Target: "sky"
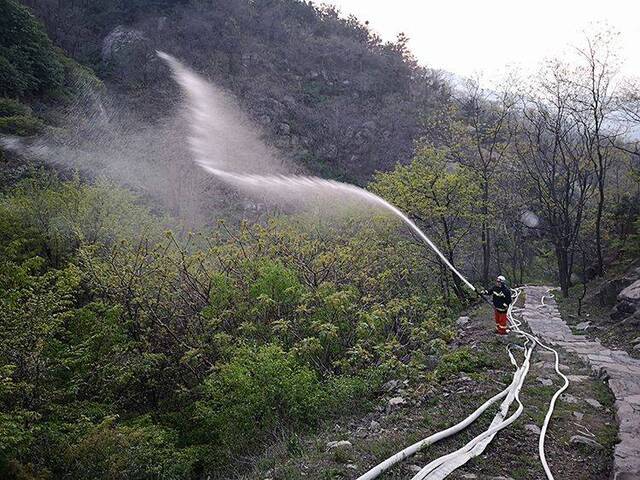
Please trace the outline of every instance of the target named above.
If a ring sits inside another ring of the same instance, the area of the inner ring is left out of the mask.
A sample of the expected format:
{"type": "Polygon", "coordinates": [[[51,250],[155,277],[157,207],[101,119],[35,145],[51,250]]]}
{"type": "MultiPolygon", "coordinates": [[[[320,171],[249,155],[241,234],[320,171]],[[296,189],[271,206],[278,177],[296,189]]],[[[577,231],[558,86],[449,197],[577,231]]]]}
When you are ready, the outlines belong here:
{"type": "Polygon", "coordinates": [[[640,77],[640,0],[397,0],[323,0],[317,3],[333,4],[338,7],[344,16],[352,13],[362,21],[369,20],[369,26],[385,40],[393,40],[399,32],[404,32],[410,39],[410,48],[423,66],[447,70],[464,77],[472,76],[495,81],[503,74],[506,66],[517,67],[524,73],[532,71],[546,58],[566,52],[584,38],[584,31],[605,25],[619,32],[619,53],[623,62],[622,73],[640,77]]]}

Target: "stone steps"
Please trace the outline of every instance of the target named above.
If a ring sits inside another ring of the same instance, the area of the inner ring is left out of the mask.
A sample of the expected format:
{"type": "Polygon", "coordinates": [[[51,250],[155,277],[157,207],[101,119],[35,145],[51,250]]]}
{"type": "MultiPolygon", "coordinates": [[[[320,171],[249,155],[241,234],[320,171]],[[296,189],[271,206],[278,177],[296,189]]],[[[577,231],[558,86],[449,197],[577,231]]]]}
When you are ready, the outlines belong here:
{"type": "Polygon", "coordinates": [[[582,335],[575,335],[561,317],[554,299],[547,292],[549,287],[529,286],[523,288],[526,294],[525,306],[521,315],[536,336],[577,355],[590,365],[596,375],[605,375],[616,399],[615,406],[619,427],[619,442],[614,449],[614,480],[640,480],[640,361],[629,356],[626,352],[607,349],[598,341],[593,341],[582,335]]]}

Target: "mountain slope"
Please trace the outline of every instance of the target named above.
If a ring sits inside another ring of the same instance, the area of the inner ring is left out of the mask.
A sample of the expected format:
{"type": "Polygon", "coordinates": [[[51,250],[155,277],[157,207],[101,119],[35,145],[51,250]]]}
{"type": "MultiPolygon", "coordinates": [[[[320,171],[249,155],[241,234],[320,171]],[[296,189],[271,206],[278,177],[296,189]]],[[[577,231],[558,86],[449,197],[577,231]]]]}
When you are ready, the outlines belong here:
{"type": "Polygon", "coordinates": [[[421,118],[424,112],[444,102],[448,95],[448,87],[436,72],[419,67],[408,50],[406,37],[400,36],[396,43],[384,43],[356,18],[342,19],[334,9],[296,0],[203,2],[139,1],[64,5],[26,0],[45,24],[54,41],[77,59],[95,68],[113,91],[120,93],[148,117],[157,118],[166,113],[176,92],[165,70],[155,58],[155,49],[163,50],[175,55],[238,96],[243,105],[265,130],[271,142],[311,172],[363,182],[376,170],[388,168],[411,157],[414,141],[422,135],[421,118]]]}

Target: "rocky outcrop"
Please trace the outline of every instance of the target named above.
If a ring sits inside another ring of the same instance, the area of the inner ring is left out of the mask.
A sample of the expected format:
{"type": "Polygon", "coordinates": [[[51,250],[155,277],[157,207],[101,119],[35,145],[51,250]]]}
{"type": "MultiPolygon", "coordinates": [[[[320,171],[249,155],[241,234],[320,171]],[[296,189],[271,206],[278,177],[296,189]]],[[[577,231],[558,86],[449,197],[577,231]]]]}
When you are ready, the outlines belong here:
{"type": "Polygon", "coordinates": [[[155,53],[150,40],[139,30],[119,25],[112,30],[102,41],[102,61],[108,68],[110,73],[121,83],[132,84],[146,79],[151,71],[155,71],[157,64],[155,60],[155,53]]]}
{"type": "Polygon", "coordinates": [[[618,294],[624,289],[636,281],[640,279],[640,266],[629,270],[622,276],[605,281],[600,287],[595,295],[597,302],[602,306],[614,306],[616,303],[618,294]]]}
{"type": "Polygon", "coordinates": [[[617,303],[612,310],[610,314],[612,320],[617,321],[625,321],[626,323],[639,324],[640,326],[640,280],[636,280],[620,292],[617,297],[617,303]]]}

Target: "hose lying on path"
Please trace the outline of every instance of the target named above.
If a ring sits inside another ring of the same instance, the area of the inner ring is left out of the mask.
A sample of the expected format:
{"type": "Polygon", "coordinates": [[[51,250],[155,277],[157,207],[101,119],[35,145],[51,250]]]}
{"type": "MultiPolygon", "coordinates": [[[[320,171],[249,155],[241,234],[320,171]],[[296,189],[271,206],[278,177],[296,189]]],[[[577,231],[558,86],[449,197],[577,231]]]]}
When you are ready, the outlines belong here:
{"type": "MultiPolygon", "coordinates": [[[[524,407],[519,398],[519,394],[530,366],[530,360],[534,347],[538,345],[555,354],[555,370],[565,381],[564,385],[558,389],[552,398],[540,433],[538,445],[540,458],[547,478],[553,480],[553,475],[549,468],[544,450],[544,442],[549,423],[552,416],[556,400],[569,384],[568,378],[559,370],[559,359],[557,351],[545,345],[535,336],[523,331],[520,327],[521,322],[514,318],[513,313],[514,305],[521,293],[521,289],[513,290],[514,299],[507,312],[511,330],[525,340],[524,347],[525,352],[523,363],[519,368],[509,348],[508,352],[512,363],[516,368],[512,382],[507,388],[486,402],[467,418],[455,425],[414,444],[399,452],[362,475],[358,480],[371,480],[390,468],[397,463],[414,454],[422,448],[457,433],[472,423],[491,405],[500,399],[506,397],[488,429],[458,450],[432,461],[413,477],[412,480],[431,480],[442,479],[474,457],[481,454],[494,437],[497,432],[508,426],[516,420],[522,412],[524,407]],[[506,415],[513,400],[517,401],[519,407],[509,418],[505,419],[506,415]]],[[[544,305],[544,296],[541,303],[544,305]]]]}

